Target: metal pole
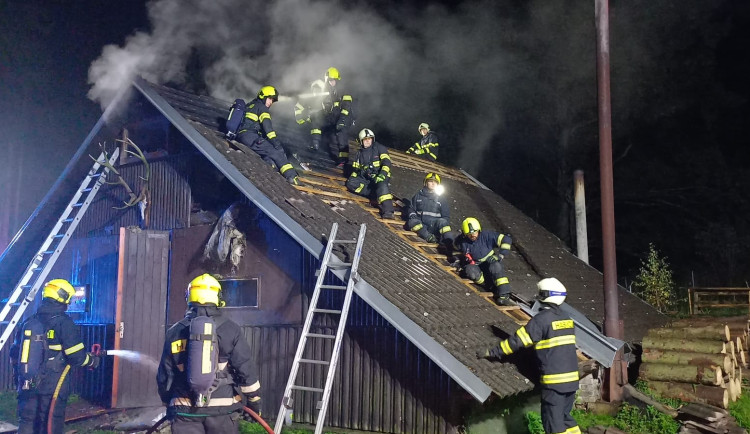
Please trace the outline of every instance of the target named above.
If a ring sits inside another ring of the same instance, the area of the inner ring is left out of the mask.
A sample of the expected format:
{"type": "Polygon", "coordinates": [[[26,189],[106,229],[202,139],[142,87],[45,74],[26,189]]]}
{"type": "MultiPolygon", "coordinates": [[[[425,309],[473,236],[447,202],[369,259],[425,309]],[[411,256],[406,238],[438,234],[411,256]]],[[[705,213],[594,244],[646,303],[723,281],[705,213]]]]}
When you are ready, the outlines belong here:
{"type": "Polygon", "coordinates": [[[574,198],[575,214],[577,253],[578,258],[589,264],[589,257],[587,239],[586,205],[585,200],[585,191],[583,171],[577,169],[574,173],[574,198]]]}
{"type": "MultiPolygon", "coordinates": [[[[606,336],[623,339],[622,323],[619,319],[619,297],[617,289],[617,277],[616,262],[612,155],[610,77],[609,13],[608,0],[595,0],[595,8],[597,43],[598,116],[599,120],[601,206],[602,212],[603,269],[604,303],[605,310],[604,329],[606,336]]],[[[611,368],[607,370],[605,388],[610,402],[622,400],[622,387],[626,382],[627,369],[620,350],[611,368]]]]}

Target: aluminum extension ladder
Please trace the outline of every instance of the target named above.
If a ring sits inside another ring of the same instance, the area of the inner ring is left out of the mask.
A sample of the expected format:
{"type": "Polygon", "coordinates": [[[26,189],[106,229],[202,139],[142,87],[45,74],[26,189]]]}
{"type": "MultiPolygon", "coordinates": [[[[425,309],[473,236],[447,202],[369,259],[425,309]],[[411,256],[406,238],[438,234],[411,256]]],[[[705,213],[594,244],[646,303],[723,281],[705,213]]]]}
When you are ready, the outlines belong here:
{"type": "MultiPolygon", "coordinates": [[[[24,272],[23,276],[14,289],[0,312],[0,326],[3,330],[0,336],[0,351],[5,346],[11,335],[30,303],[34,301],[35,297],[62,251],[78,225],[101,186],[105,183],[109,168],[99,162],[108,157],[103,151],[84,179],[68,205],[24,272]],[[11,319],[6,321],[10,314],[11,319]]],[[[119,153],[119,148],[115,148],[108,160],[111,166],[117,160],[119,153]]]]}
{"type": "Polygon", "coordinates": [[[317,273],[317,280],[303,328],[297,350],[278,414],[274,432],[280,434],[287,418],[291,416],[294,401],[293,394],[295,390],[305,392],[322,393],[322,399],[316,404],[319,411],[316,423],[315,434],[322,434],[325,419],[343,339],[344,331],[353,293],[353,288],[358,278],[357,272],[367,225],[362,223],[357,240],[336,240],[338,226],[337,222],[333,224],[320,268],[317,273]],[[302,386],[294,384],[301,364],[313,364],[329,366],[324,388],[302,386]],[[303,358],[308,338],[321,339],[335,339],[333,349],[329,360],[316,360],[303,358]],[[336,335],[310,333],[310,328],[315,314],[339,314],[339,320],[336,335]],[[321,289],[330,290],[345,290],[346,292],[341,310],[323,309],[317,307],[321,289]],[[351,263],[338,263],[331,264],[332,249],[335,244],[355,244],[356,246],[351,263]],[[340,285],[323,285],[328,267],[339,269],[350,269],[347,276],[348,282],[346,286],[340,285]]]}

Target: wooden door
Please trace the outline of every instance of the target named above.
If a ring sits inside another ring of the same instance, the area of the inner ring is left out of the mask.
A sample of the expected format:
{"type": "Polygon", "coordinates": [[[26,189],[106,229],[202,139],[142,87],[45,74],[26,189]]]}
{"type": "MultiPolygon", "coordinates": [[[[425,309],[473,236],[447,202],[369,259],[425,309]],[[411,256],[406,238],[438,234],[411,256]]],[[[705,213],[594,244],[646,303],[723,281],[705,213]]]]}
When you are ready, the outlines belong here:
{"type": "Polygon", "coordinates": [[[135,228],[121,228],[120,233],[114,349],[137,351],[146,362],[138,363],[119,357],[114,358],[113,375],[112,408],[124,408],[162,405],[156,387],[156,364],[161,356],[165,333],[169,254],[170,250],[170,233],[163,231],[142,230],[135,228]]]}

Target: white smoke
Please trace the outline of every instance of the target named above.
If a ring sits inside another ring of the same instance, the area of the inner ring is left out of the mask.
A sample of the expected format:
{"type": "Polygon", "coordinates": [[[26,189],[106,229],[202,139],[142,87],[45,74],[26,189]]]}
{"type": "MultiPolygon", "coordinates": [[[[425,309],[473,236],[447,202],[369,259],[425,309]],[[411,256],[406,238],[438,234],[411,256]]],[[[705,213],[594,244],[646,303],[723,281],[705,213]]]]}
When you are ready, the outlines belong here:
{"type": "MultiPolygon", "coordinates": [[[[179,84],[186,82],[189,59],[198,55],[202,77],[190,77],[191,81],[201,80],[211,96],[229,101],[238,97],[250,98],[261,85],[274,84],[283,95],[308,92],[311,81],[322,78],[327,66],[337,66],[343,75],[341,85],[350,90],[358,104],[358,126],[384,125],[396,132],[405,131],[408,137],[417,140],[416,125],[426,121],[437,131],[450,128],[461,141],[459,148],[467,152],[458,163],[471,171],[479,167],[483,150],[487,148],[504,123],[503,92],[510,92],[507,82],[509,57],[499,44],[504,26],[499,6],[491,0],[470,2],[465,6],[450,8],[435,5],[414,11],[407,5],[390,5],[387,10],[377,10],[363,3],[332,0],[279,0],[271,3],[237,0],[154,0],[148,4],[151,33],[138,32],[128,38],[124,46],[106,46],[89,70],[90,98],[106,107],[119,88],[129,83],[136,74],[152,82],[179,84]],[[447,111],[452,125],[440,125],[435,119],[447,111]],[[447,89],[451,98],[439,98],[436,94],[447,89]]],[[[407,144],[383,143],[403,148],[407,144]]]]}

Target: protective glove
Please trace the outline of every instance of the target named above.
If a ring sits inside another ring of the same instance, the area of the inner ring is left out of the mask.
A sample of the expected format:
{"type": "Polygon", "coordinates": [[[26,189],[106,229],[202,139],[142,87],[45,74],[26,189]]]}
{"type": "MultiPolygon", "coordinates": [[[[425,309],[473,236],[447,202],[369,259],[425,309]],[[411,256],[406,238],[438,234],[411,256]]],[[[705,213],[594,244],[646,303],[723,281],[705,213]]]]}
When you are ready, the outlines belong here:
{"type": "Polygon", "coordinates": [[[488,358],[490,357],[490,353],[489,349],[485,348],[486,349],[477,350],[476,353],[476,357],[479,359],[488,358]]]}
{"type": "Polygon", "coordinates": [[[88,353],[89,359],[90,357],[90,362],[88,366],[88,368],[92,370],[96,369],[99,365],[101,361],[101,357],[96,355],[92,353],[88,353]]]}
{"type": "Polygon", "coordinates": [[[413,153],[412,152],[412,148],[410,148],[404,153],[409,154],[413,153]]]}
{"type": "Polygon", "coordinates": [[[338,132],[345,128],[345,124],[337,124],[336,127],[336,131],[338,132]]]}
{"type": "Polygon", "coordinates": [[[381,174],[377,176],[375,180],[376,182],[377,183],[384,182],[386,178],[385,175],[381,174]]]}
{"type": "Polygon", "coordinates": [[[234,140],[236,138],[236,134],[233,132],[227,132],[225,135],[225,137],[229,140],[234,140]]]}

